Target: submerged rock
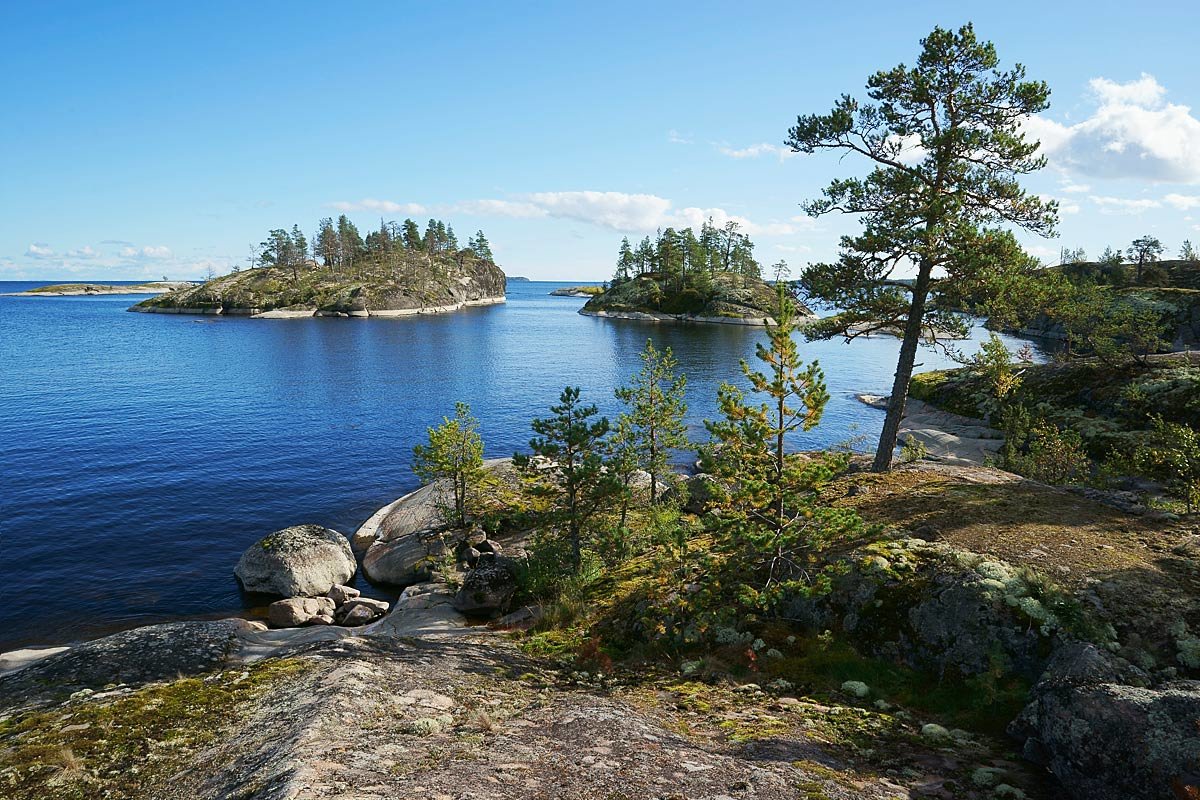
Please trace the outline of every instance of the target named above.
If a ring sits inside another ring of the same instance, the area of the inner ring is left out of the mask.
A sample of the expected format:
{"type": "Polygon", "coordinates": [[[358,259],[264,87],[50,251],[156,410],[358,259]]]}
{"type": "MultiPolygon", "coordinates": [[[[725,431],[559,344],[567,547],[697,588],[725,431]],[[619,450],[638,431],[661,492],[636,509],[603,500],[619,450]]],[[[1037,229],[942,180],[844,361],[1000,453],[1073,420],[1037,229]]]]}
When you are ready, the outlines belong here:
{"type": "Polygon", "coordinates": [[[235,574],[247,591],[291,597],[323,595],[334,586],[343,584],[353,576],[356,570],[356,562],[347,539],[336,531],[316,525],[298,525],[275,532],[265,537],[245,551],[235,569],[235,574]]]}

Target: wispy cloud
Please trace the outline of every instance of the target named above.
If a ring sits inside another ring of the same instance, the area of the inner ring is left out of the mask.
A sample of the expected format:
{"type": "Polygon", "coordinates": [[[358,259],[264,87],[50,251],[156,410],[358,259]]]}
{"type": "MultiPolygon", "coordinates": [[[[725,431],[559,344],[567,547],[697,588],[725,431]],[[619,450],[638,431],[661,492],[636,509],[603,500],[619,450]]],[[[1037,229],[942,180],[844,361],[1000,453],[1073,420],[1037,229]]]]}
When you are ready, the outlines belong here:
{"type": "Polygon", "coordinates": [[[342,212],[370,211],[395,214],[424,214],[426,210],[425,206],[415,203],[401,203],[371,198],[365,198],[357,201],[339,201],[328,204],[331,207],[342,212]]]}
{"type": "Polygon", "coordinates": [[[51,258],[55,257],[56,253],[47,243],[30,243],[25,252],[26,257],[40,259],[51,258]]]}
{"type": "Polygon", "coordinates": [[[1109,196],[1100,196],[1092,195],[1088,198],[1100,208],[1101,213],[1112,214],[1140,214],[1152,209],[1160,208],[1162,204],[1156,200],[1148,198],[1140,198],[1134,199],[1109,196]]]}
{"type": "Polygon", "coordinates": [[[1167,204],[1179,210],[1200,209],[1200,195],[1187,195],[1172,193],[1166,195],[1163,199],[1167,204]]]}
{"type": "Polygon", "coordinates": [[[667,141],[674,144],[694,144],[694,139],[690,134],[685,135],[674,129],[672,129],[667,132],[667,141]]]}
{"type": "Polygon", "coordinates": [[[772,222],[758,223],[720,208],[676,207],[670,199],[651,194],[608,191],[560,191],[556,192],[540,192],[519,196],[513,200],[473,200],[455,204],[452,210],[484,216],[497,216],[531,218],[545,217],[571,220],[628,233],[648,233],[660,228],[673,227],[698,227],[711,218],[719,227],[731,220],[738,223],[743,231],[750,234],[783,235],[795,233],[799,226],[790,222],[772,222]]]}
{"type": "Polygon", "coordinates": [[[782,162],[798,154],[787,147],[763,142],[755,144],[742,148],[734,148],[730,146],[721,144],[715,145],[720,153],[735,159],[753,159],[765,156],[775,156],[782,162]]]}

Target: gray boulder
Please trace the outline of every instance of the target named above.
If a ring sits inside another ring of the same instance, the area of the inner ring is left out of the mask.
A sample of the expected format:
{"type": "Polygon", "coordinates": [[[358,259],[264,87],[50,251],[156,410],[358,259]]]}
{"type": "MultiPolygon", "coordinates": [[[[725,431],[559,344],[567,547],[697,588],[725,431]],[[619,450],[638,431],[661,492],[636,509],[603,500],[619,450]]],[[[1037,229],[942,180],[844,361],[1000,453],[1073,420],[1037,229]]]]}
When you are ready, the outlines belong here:
{"type": "Polygon", "coordinates": [[[351,600],[359,597],[361,593],[359,590],[352,587],[341,585],[335,585],[327,591],[326,596],[333,600],[336,605],[340,606],[351,600]]]}
{"type": "Polygon", "coordinates": [[[1071,798],[1093,800],[1158,800],[1167,798],[1200,796],[1200,681],[1179,681],[1152,688],[1126,684],[1130,681],[1143,683],[1147,677],[1136,668],[1090,645],[1070,645],[1052,657],[1045,674],[1031,693],[1031,701],[1008,731],[1023,742],[1026,757],[1046,766],[1061,782],[1071,798]]]}
{"type": "Polygon", "coordinates": [[[447,547],[442,532],[435,530],[420,530],[385,541],[377,541],[370,546],[363,560],[363,571],[371,580],[385,584],[406,585],[428,579],[432,568],[447,554],[447,547]]]}
{"type": "Polygon", "coordinates": [[[332,618],[335,611],[335,601],[327,597],[312,598],[306,597],[292,597],[272,603],[268,608],[268,622],[275,627],[297,627],[311,622],[322,616],[332,618]]]}
{"type": "Polygon", "coordinates": [[[247,591],[291,597],[323,595],[334,586],[346,583],[356,572],[356,563],[348,541],[338,532],[316,525],[300,525],[277,531],[265,537],[245,551],[235,569],[235,574],[247,591]]]}
{"type": "Polygon", "coordinates": [[[497,557],[482,562],[468,573],[453,601],[454,608],[464,613],[491,613],[505,610],[517,588],[516,571],[511,559],[497,557]]]}
{"type": "Polygon", "coordinates": [[[712,475],[701,473],[689,477],[685,482],[686,498],[684,509],[691,513],[702,514],[708,511],[720,494],[721,490],[717,479],[712,475]]]}
{"type": "Polygon", "coordinates": [[[0,711],[12,708],[33,706],[61,699],[78,690],[86,689],[99,690],[110,684],[140,685],[148,682],[207,672],[222,667],[240,648],[240,635],[255,629],[255,624],[240,618],[215,621],[187,621],[141,627],[80,644],[31,664],[17,671],[0,677],[0,711]]]}

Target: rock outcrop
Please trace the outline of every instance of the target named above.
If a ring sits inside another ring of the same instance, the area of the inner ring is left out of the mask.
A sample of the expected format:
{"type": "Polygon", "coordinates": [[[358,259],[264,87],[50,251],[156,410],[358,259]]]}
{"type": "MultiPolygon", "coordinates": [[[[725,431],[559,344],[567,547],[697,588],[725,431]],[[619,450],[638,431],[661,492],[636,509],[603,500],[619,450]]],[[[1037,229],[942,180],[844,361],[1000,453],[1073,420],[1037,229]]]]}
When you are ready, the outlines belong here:
{"type": "Polygon", "coordinates": [[[1175,681],[1148,688],[1146,675],[1137,668],[1093,646],[1080,644],[1063,648],[1051,659],[1026,708],[1009,729],[1023,744],[1025,757],[1046,766],[1063,784],[1070,796],[1079,800],[1149,800],[1200,797],[1200,681],[1175,681]]]}
{"type": "Polygon", "coordinates": [[[355,574],[357,565],[348,541],[339,532],[316,525],[298,525],[269,534],[244,552],[235,569],[235,573],[246,591],[292,597],[323,595],[336,585],[344,584],[355,574]]]}
{"type": "Polygon", "coordinates": [[[509,559],[494,556],[487,559],[480,559],[477,565],[466,574],[461,587],[454,599],[454,607],[461,612],[477,615],[482,614],[491,614],[507,610],[508,604],[517,589],[517,577],[515,564],[509,559]]]}
{"type": "Polygon", "coordinates": [[[321,316],[344,317],[395,316],[453,311],[464,307],[505,302],[505,277],[501,269],[492,262],[469,257],[461,262],[443,257],[427,263],[422,257],[399,275],[390,269],[368,276],[346,274],[310,265],[295,276],[289,271],[272,268],[257,268],[215,278],[203,284],[146,300],[128,309],[141,312],[234,315],[280,318],[321,316]]]}

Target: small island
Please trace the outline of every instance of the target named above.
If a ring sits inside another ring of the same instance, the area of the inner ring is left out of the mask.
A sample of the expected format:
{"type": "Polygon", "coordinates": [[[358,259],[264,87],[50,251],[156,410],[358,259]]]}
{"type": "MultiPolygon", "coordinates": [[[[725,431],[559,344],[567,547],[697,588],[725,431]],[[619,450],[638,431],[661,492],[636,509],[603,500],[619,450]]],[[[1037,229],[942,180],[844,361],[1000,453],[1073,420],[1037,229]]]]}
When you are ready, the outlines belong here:
{"type": "Polygon", "coordinates": [[[489,243],[481,230],[461,248],[451,226],[431,218],[423,235],[414,221],[384,222],[364,238],[344,214],[338,220],[322,219],[310,253],[308,242],[300,228],[272,230],[260,248],[254,267],[212,279],[202,284],[143,301],[128,310],[137,312],[235,315],[274,319],[306,317],[390,317],[449,312],[467,307],[504,303],[506,276],[495,263],[489,243]]]}
{"type": "Polygon", "coordinates": [[[589,285],[565,287],[552,290],[549,294],[550,296],[580,298],[592,298],[604,293],[605,290],[603,286],[589,285]]]}
{"type": "Polygon", "coordinates": [[[26,291],[11,293],[7,296],[39,297],[151,294],[160,294],[193,287],[196,283],[189,281],[168,281],[164,280],[132,285],[122,285],[87,283],[77,283],[57,284],[33,288],[26,291]]]}
{"type": "MultiPolygon", "coordinates": [[[[775,287],[763,280],[761,266],[753,257],[753,244],[747,235],[739,233],[736,221],[717,229],[711,219],[702,225],[698,237],[689,227],[679,231],[669,228],[661,232],[653,242],[648,236],[634,248],[626,237],[621,243],[616,272],[607,289],[596,294],[579,311],[585,315],[610,318],[745,325],[774,325],[779,296],[775,287]]],[[[816,315],[796,300],[798,322],[815,319],[816,315]]],[[[778,279],[782,280],[788,268],[782,260],[772,268],[778,279]]]]}

